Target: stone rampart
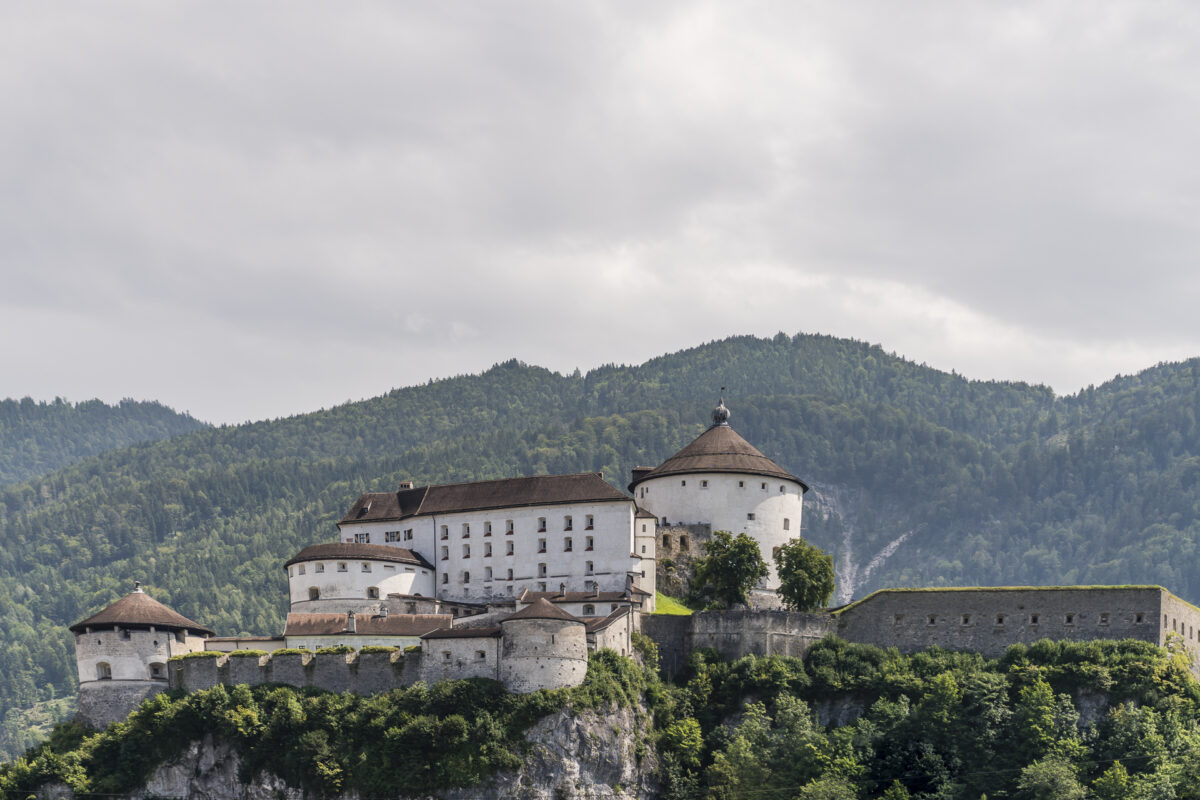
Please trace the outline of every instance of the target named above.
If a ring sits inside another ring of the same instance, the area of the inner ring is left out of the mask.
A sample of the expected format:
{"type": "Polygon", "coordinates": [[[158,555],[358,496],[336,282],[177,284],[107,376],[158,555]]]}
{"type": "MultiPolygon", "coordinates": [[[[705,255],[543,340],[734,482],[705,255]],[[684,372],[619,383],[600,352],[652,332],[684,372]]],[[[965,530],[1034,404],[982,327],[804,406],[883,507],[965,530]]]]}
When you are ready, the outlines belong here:
{"type": "Polygon", "coordinates": [[[1020,587],[953,589],[891,589],[879,591],[836,612],[838,635],[846,640],[914,652],[933,646],[978,652],[988,657],[998,657],[1013,643],[1031,644],[1042,639],[1077,641],[1101,639],[1136,639],[1161,644],[1163,628],[1189,626],[1184,638],[1193,648],[1197,642],[1194,628],[1200,628],[1200,612],[1159,587],[1020,587]],[[1169,605],[1175,613],[1163,610],[1169,605]]]}
{"type": "Polygon", "coordinates": [[[163,681],[131,681],[109,680],[90,682],[79,685],[77,719],[93,728],[102,729],[113,723],[124,719],[145,700],[167,689],[167,683],[163,681]]]}
{"type": "Polygon", "coordinates": [[[659,645],[660,663],[667,674],[675,674],[686,662],[688,653],[698,648],[713,648],[730,660],[751,654],[761,656],[775,655],[802,656],[818,640],[836,632],[837,623],[829,612],[801,613],[797,612],[754,610],[734,610],[717,612],[702,612],[687,616],[647,615],[642,619],[642,631],[659,645]]]}
{"type": "Polygon", "coordinates": [[[337,692],[372,694],[410,685],[420,679],[421,653],[360,653],[347,654],[333,653],[289,653],[261,656],[222,655],[218,657],[184,658],[169,662],[170,688],[197,691],[223,685],[278,683],[299,687],[311,687],[337,692]]]}

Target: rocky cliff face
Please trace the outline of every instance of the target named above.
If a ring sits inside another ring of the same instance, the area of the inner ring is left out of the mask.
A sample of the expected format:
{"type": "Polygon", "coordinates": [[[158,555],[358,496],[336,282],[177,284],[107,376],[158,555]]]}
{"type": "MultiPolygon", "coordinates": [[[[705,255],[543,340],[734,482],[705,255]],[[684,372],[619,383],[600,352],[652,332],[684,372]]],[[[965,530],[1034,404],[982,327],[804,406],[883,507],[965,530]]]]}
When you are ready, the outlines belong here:
{"type": "MultiPolygon", "coordinates": [[[[443,791],[428,800],[475,800],[481,797],[503,797],[524,800],[647,800],[655,795],[657,759],[649,739],[649,714],[643,709],[612,708],[578,714],[564,709],[543,719],[526,733],[530,748],[522,767],[515,772],[499,774],[482,786],[443,791]]],[[[193,743],[175,760],[159,767],[143,787],[130,795],[136,800],[166,797],[184,800],[305,800],[304,792],[265,772],[244,783],[239,778],[240,757],[227,746],[208,737],[193,743]]],[[[75,800],[68,788],[58,785],[43,787],[40,800],[75,800]]],[[[350,793],[337,800],[359,800],[350,793]]]]}

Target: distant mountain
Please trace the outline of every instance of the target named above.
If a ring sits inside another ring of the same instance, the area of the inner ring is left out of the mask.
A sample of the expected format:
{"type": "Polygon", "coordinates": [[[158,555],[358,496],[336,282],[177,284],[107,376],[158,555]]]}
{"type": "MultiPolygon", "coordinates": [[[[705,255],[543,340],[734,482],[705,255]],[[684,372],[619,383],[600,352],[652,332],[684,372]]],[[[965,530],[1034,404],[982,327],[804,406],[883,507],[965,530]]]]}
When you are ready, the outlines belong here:
{"type": "Polygon", "coordinates": [[[51,402],[37,402],[27,397],[20,400],[8,399],[0,400],[0,484],[14,483],[60,469],[90,456],[139,443],[156,441],[202,428],[205,424],[185,414],[180,414],[156,402],[138,402],[126,399],[114,406],[98,400],[71,403],[59,398],[51,402]]]}
{"type": "Polygon", "coordinates": [[[511,360],[479,374],[399,389],[380,397],[288,419],[195,431],[162,441],[107,451],[38,478],[0,488],[0,708],[17,708],[73,691],[75,677],[69,624],[125,593],[135,578],[182,613],[227,634],[278,632],[287,608],[283,561],[303,546],[333,537],[333,523],[361,491],[390,489],[401,479],[430,482],[590,470],[624,488],[633,465],[659,463],[702,431],[722,385],[738,432],[814,488],[807,496],[804,535],[836,555],[843,599],[883,586],[1058,583],[1161,583],[1187,598],[1200,601],[1200,409],[1200,361],[1166,364],[1060,399],[1042,385],[971,381],[898,358],[866,343],[823,336],[777,336],[769,340],[736,336],[632,366],[608,366],[568,377],[511,360]]]}

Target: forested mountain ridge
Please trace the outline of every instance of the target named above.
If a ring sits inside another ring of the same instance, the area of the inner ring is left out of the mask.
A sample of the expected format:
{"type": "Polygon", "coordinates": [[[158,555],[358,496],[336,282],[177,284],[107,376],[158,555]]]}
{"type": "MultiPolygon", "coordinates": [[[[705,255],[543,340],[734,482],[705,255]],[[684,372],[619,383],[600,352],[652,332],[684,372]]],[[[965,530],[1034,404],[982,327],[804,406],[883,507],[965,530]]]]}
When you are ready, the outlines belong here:
{"type": "Polygon", "coordinates": [[[202,428],[206,425],[186,414],[180,414],[156,402],[142,402],[126,399],[113,406],[96,399],[74,404],[58,397],[53,402],[39,402],[27,398],[0,400],[0,484],[14,483],[56,470],[87,457],[137,443],[155,441],[202,428]]]}
{"type": "Polygon", "coordinates": [[[599,471],[623,489],[633,465],[659,463],[703,430],[720,387],[725,386],[735,429],[810,485],[803,533],[838,556],[841,581],[857,595],[887,585],[1107,582],[1161,583],[1191,600],[1200,600],[1200,562],[1190,558],[1200,540],[1199,361],[1162,365],[1064,399],[1027,384],[971,381],[891,356],[878,347],[830,336],[733,337],[628,367],[610,366],[566,376],[510,360],[485,372],[396,390],[380,397],[281,420],[200,430],[163,441],[106,452],[50,474],[0,489],[0,707],[11,709],[75,688],[69,624],[122,595],[135,579],[182,613],[227,634],[277,632],[286,612],[283,561],[301,547],[334,536],[334,522],[361,491],[390,489],[401,479],[438,483],[536,473],[599,471]],[[867,562],[902,537],[894,552],[868,572],[867,562]]]}

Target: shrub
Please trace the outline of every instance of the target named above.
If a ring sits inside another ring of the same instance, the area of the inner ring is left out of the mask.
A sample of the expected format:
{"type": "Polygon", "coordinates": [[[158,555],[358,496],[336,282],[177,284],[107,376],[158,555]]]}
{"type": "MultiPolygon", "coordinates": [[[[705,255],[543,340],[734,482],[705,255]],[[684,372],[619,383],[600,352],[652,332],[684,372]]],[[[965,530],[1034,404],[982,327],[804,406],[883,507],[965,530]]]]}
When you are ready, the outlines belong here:
{"type": "Polygon", "coordinates": [[[399,647],[389,646],[368,645],[362,647],[359,651],[360,654],[384,653],[394,653],[399,651],[399,647]]]}
{"type": "Polygon", "coordinates": [[[322,655],[344,655],[356,652],[354,647],[347,645],[336,645],[338,646],[322,647],[317,649],[315,654],[322,655]]]}
{"type": "Polygon", "coordinates": [[[191,659],[212,658],[220,658],[228,654],[220,651],[196,651],[189,653],[171,657],[168,661],[175,661],[191,659]]]}
{"type": "Polygon", "coordinates": [[[309,650],[301,648],[284,648],[275,650],[270,653],[271,657],[283,655],[306,655],[312,653],[309,650]]]}
{"type": "Polygon", "coordinates": [[[257,658],[267,655],[267,651],[261,650],[236,650],[229,653],[229,657],[244,658],[248,658],[252,657],[257,658]]]}

